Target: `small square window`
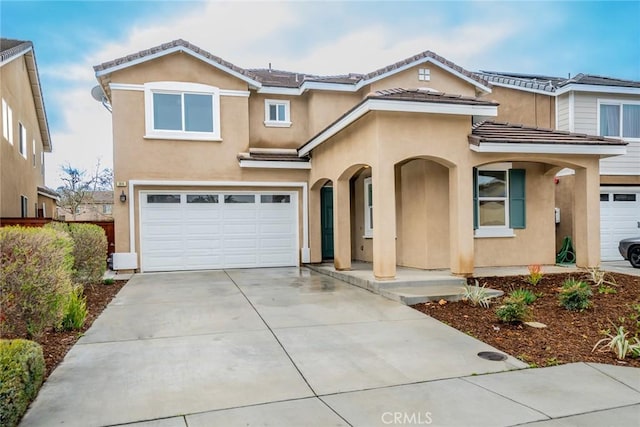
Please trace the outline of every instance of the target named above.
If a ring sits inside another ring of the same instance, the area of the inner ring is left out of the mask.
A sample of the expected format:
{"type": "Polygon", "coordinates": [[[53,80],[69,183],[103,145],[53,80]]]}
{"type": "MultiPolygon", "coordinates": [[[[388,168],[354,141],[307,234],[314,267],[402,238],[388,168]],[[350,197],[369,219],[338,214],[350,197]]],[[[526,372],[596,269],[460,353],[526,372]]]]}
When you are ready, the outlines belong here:
{"type": "Polygon", "coordinates": [[[199,203],[197,204],[203,203],[207,204],[208,203],[218,203],[218,195],[204,194],[198,194],[194,195],[187,195],[187,202],[188,204],[199,203]]]}
{"type": "Polygon", "coordinates": [[[288,195],[261,195],[261,203],[290,203],[290,196],[288,195]]]}
{"type": "Polygon", "coordinates": [[[421,69],[418,69],[418,80],[421,81],[430,81],[430,69],[423,68],[419,68],[421,69]]]}
{"type": "Polygon", "coordinates": [[[147,195],[147,203],[162,203],[173,204],[181,202],[179,194],[155,194],[153,195],[147,195]]]}
{"type": "Polygon", "coordinates": [[[604,194],[600,194],[600,201],[609,201],[609,194],[605,194],[607,193],[604,194]]]}
{"type": "Polygon", "coordinates": [[[286,100],[265,100],[265,126],[272,127],[288,127],[291,125],[290,116],[290,101],[286,100]]]}
{"type": "Polygon", "coordinates": [[[106,205],[102,205],[102,213],[106,215],[111,215],[112,213],[112,205],[110,204],[104,204],[106,205]]]}
{"type": "Polygon", "coordinates": [[[255,203],[255,196],[253,195],[239,194],[241,195],[228,195],[224,196],[224,203],[227,204],[236,204],[251,203],[255,203]]]}

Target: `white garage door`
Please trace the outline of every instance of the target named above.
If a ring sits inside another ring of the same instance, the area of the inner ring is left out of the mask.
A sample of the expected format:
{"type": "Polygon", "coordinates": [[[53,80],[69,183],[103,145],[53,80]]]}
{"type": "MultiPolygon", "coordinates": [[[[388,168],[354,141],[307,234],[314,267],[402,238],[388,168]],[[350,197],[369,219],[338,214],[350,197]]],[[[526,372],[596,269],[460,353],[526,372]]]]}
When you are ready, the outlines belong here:
{"type": "Polygon", "coordinates": [[[601,259],[604,261],[623,260],[618,251],[618,244],[620,240],[631,237],[640,236],[640,228],[638,228],[640,221],[640,188],[636,187],[624,188],[613,188],[601,187],[600,197],[601,217],[601,259]]]}
{"type": "Polygon", "coordinates": [[[166,192],[141,193],[141,262],[143,271],[161,271],[285,266],[298,266],[297,235],[298,228],[296,193],[266,193],[174,192],[166,192]]]}

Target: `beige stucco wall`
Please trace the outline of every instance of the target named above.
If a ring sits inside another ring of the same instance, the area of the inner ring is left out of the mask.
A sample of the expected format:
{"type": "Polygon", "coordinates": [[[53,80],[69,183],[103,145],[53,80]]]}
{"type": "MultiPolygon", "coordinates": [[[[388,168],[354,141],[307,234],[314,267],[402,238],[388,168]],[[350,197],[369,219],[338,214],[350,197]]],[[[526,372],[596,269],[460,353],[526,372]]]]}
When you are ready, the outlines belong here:
{"type": "MultiPolygon", "coordinates": [[[[44,186],[44,177],[41,162],[43,149],[40,130],[37,119],[33,97],[24,56],[22,56],[0,67],[0,98],[4,99],[12,110],[13,118],[12,126],[13,132],[13,145],[3,138],[4,129],[0,130],[0,217],[21,217],[20,195],[28,197],[28,218],[37,216],[36,205],[38,201],[37,186],[44,186]],[[19,122],[23,124],[27,131],[26,150],[26,158],[19,153],[19,122]],[[33,161],[34,152],[32,147],[34,138],[36,142],[35,167],[33,161]]],[[[3,120],[0,120],[0,127],[2,126],[3,120]]]]}
{"type": "Polygon", "coordinates": [[[555,129],[555,98],[551,96],[503,87],[493,86],[491,93],[481,96],[482,99],[491,100],[499,103],[498,114],[493,120],[526,125],[551,129],[555,129]]]}
{"type": "Polygon", "coordinates": [[[270,148],[297,148],[309,139],[307,98],[305,95],[299,96],[265,95],[253,92],[249,100],[249,112],[250,122],[249,135],[251,147],[270,148]],[[290,102],[290,115],[291,127],[270,127],[265,125],[265,99],[274,100],[282,100],[290,102]]]}
{"type": "Polygon", "coordinates": [[[430,63],[426,63],[408,69],[372,83],[369,87],[369,91],[373,92],[384,89],[395,88],[415,89],[420,88],[430,88],[445,93],[469,96],[476,96],[476,89],[474,85],[459,78],[444,70],[438,66],[430,63]],[[418,70],[421,68],[426,68],[430,70],[430,81],[420,81],[418,78],[418,70]]]}
{"type": "Polygon", "coordinates": [[[316,134],[332,123],[339,117],[361,101],[363,97],[363,90],[356,93],[350,92],[314,91],[307,94],[306,97],[308,104],[308,114],[307,118],[309,138],[316,134]]]}
{"type": "Polygon", "coordinates": [[[560,223],[556,225],[556,253],[560,250],[564,237],[568,236],[573,237],[573,213],[574,193],[575,175],[565,175],[556,178],[558,182],[555,186],[555,207],[560,208],[560,223]]]}

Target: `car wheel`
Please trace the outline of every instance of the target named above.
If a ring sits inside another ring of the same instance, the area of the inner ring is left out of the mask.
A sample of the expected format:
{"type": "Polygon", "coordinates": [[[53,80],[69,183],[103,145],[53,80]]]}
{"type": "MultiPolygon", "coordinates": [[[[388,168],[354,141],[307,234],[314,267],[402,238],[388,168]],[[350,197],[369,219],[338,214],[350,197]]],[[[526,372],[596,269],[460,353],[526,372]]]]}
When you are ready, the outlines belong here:
{"type": "Polygon", "coordinates": [[[636,245],[637,246],[633,246],[629,249],[628,256],[629,261],[634,268],[640,268],[640,246],[636,245]]]}

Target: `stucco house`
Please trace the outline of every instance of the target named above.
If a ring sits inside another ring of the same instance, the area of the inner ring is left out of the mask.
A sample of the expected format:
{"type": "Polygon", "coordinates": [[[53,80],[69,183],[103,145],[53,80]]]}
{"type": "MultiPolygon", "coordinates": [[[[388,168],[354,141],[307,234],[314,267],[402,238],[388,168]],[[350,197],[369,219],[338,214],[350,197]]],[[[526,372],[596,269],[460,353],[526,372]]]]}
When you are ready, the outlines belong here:
{"type": "Polygon", "coordinates": [[[33,217],[52,217],[55,213],[56,201],[58,197],[56,192],[46,187],[44,182],[45,170],[45,152],[51,152],[52,147],[33,44],[29,41],[0,38],[0,86],[2,139],[0,143],[0,218],[33,217]]]}
{"type": "Polygon", "coordinates": [[[322,76],[271,69],[244,69],[183,40],[177,40],[101,64],[93,68],[112,112],[116,193],[127,195],[113,207],[117,244],[113,268],[153,271],[296,265],[332,258],[337,269],[349,269],[353,260],[370,261],[376,278],[393,279],[397,265],[429,269],[443,268],[460,275],[472,274],[475,266],[551,264],[555,261],[554,181],[557,171],[569,167],[575,171],[573,221],[578,266],[596,266],[600,262],[599,203],[599,159],[626,153],[626,143],[618,139],[555,131],[555,102],[532,104],[524,101],[530,95],[511,88],[495,88],[489,81],[428,50],[368,74],[322,76]],[[537,123],[542,127],[518,125],[513,123],[537,123]]]}
{"type": "MultiPolygon", "coordinates": [[[[607,261],[623,259],[618,251],[618,242],[622,239],[640,235],[640,82],[607,77],[582,74],[567,78],[494,72],[486,72],[479,74],[490,81],[494,88],[516,90],[534,97],[534,103],[545,105],[549,101],[554,103],[556,128],[565,131],[619,138],[627,143],[627,153],[621,156],[603,158],[600,162],[600,205],[601,259],[607,261]]],[[[567,168],[558,172],[556,190],[556,205],[559,209],[560,217],[556,232],[558,243],[565,236],[572,236],[573,228],[573,200],[574,170],[567,168]]]]}

